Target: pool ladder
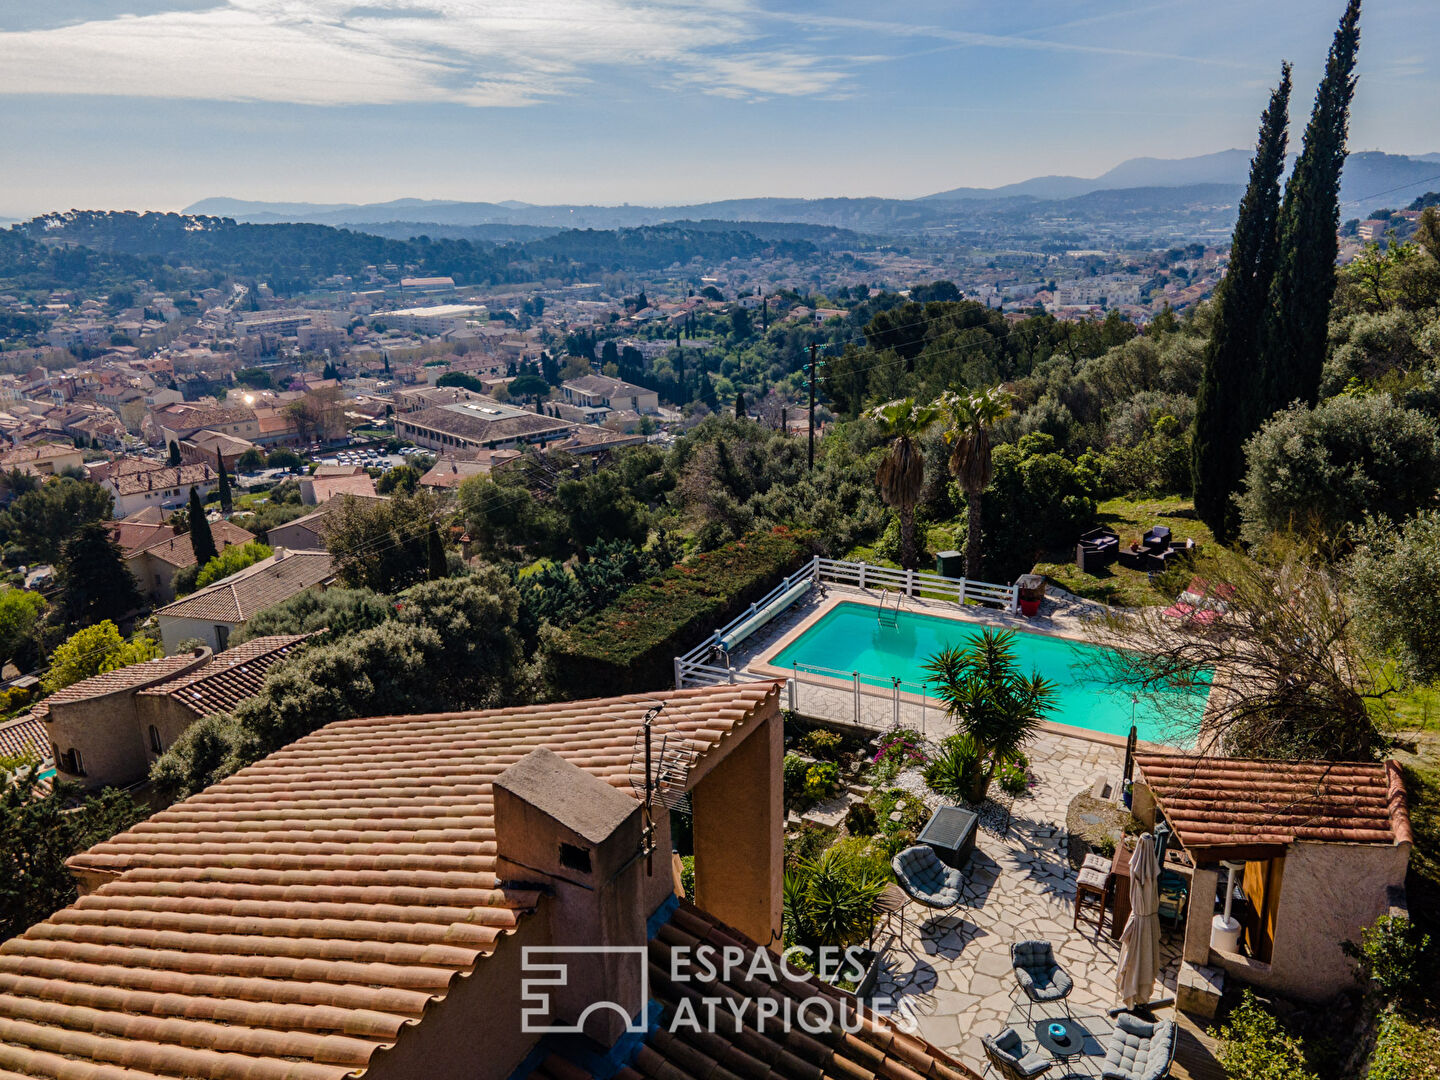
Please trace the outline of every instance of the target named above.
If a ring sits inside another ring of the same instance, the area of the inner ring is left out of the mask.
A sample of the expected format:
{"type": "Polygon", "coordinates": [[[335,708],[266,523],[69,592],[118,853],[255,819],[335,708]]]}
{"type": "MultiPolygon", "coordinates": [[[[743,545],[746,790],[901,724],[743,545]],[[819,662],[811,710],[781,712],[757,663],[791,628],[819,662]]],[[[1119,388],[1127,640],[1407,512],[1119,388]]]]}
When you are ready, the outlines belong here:
{"type": "Polygon", "coordinates": [[[881,604],[877,613],[877,622],[879,626],[898,627],[899,607],[904,594],[900,593],[894,593],[895,603],[887,608],[886,600],[888,593],[881,592],[881,604]]]}

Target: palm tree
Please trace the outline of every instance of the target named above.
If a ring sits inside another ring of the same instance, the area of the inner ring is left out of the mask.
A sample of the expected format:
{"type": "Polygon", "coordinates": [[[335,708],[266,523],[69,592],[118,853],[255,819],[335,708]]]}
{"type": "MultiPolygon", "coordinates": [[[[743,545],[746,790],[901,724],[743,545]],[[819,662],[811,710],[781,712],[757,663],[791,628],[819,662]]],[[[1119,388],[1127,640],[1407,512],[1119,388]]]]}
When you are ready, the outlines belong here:
{"type": "Polygon", "coordinates": [[[915,507],[923,490],[924,461],[919,442],[921,435],[938,419],[939,413],[934,405],[918,405],[912,397],[895,400],[874,408],[869,415],[879,424],[881,435],[892,442],[877,471],[877,481],[883,501],[897,510],[900,526],[900,562],[905,569],[914,569],[918,563],[915,536],[915,507]]]}
{"type": "Polygon", "coordinates": [[[946,426],[945,439],[952,449],[948,467],[966,495],[967,511],[966,557],[966,577],[973,578],[980,576],[981,508],[983,492],[992,480],[991,431],[993,426],[1008,415],[1011,409],[1011,395],[997,385],[982,392],[946,392],[933,405],[944,415],[946,426]]]}
{"type": "Polygon", "coordinates": [[[1054,709],[1058,692],[1054,684],[1037,673],[1022,676],[1013,652],[1014,632],[984,628],[980,637],[964,647],[946,646],[924,665],[946,710],[955,722],[959,733],[972,738],[977,761],[970,775],[969,802],[983,802],[991,780],[1000,767],[1013,760],[1038,732],[1045,714],[1054,709]]]}

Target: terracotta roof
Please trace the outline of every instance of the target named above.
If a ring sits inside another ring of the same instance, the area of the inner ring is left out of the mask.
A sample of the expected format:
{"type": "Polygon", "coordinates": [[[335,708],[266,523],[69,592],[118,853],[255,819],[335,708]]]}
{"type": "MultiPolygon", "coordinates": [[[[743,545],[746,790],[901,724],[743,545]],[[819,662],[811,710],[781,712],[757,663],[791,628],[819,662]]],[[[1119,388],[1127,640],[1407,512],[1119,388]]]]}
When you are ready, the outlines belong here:
{"type": "Polygon", "coordinates": [[[50,742],[43,723],[39,716],[33,712],[0,724],[0,756],[31,758],[41,762],[51,757],[50,742]]]}
{"type": "MultiPolygon", "coordinates": [[[[536,891],[500,887],[495,874],[492,780],[535,748],[545,746],[626,792],[634,740],[653,695],[455,714],[359,719],[333,723],[69,861],[92,885],[113,874],[73,905],[0,946],[0,1071],[48,1080],[142,1080],[154,1076],[216,1080],[339,1080],[366,1070],[376,1049],[392,1044],[403,1025],[423,1020],[429,1004],[446,996],[456,977],[471,972],[539,901],[536,891]]],[[[753,683],[669,692],[656,730],[679,733],[705,754],[728,735],[776,702],[777,684],[753,683]]]]}
{"type": "Polygon", "coordinates": [[[107,482],[111,484],[120,496],[150,491],[197,486],[212,481],[217,475],[208,463],[175,466],[155,465],[147,469],[112,473],[107,482]]]}
{"type": "Polygon", "coordinates": [[[156,615],[180,618],[203,619],[232,624],[242,623],[259,611],[285,600],[310,587],[325,581],[332,576],[331,559],[326,551],[289,551],[281,558],[278,553],[158,610],[156,615]]]}
{"type": "Polygon", "coordinates": [[[1408,842],[1412,839],[1401,775],[1397,763],[1341,763],[1318,761],[1286,762],[1187,755],[1138,753],[1134,760],[1181,842],[1188,849],[1283,845],[1299,840],[1388,844],[1408,842]]]}
{"type": "Polygon", "coordinates": [[[297,652],[312,634],[280,635],[255,638],[216,655],[203,668],[141,691],[140,695],[169,696],[200,717],[229,710],[258,693],[270,668],[297,652]]]}
{"type": "Polygon", "coordinates": [[[176,534],[174,527],[167,524],[125,520],[106,522],[106,528],[127,557],[149,546],[164,540],[173,538],[176,534]]]}
{"type": "Polygon", "coordinates": [[[324,503],[335,497],[343,494],[374,497],[376,493],[374,481],[369,475],[362,472],[358,475],[317,477],[311,483],[311,489],[316,503],[324,503]]]}
{"type": "MultiPolygon", "coordinates": [[[[160,540],[131,554],[146,554],[178,568],[193,565],[196,561],[190,535],[186,533],[160,540]]],[[[223,519],[210,524],[212,537],[218,552],[230,546],[244,545],[254,539],[254,535],[223,519]]]]}
{"type": "MultiPolygon", "coordinates": [[[[672,951],[684,948],[681,970],[692,970],[687,960],[702,943],[718,950],[738,946],[752,957],[760,947],[750,939],[682,899],[669,920],[658,927],[649,942],[649,981],[651,997],[664,1008],[657,1028],[648,1035],[631,1062],[615,1073],[613,1080],[797,1080],[979,1080],[974,1072],[922,1039],[904,1034],[869,1012],[854,1013],[855,1000],[814,979],[746,978],[752,966],[748,958],[733,966],[732,978],[707,982],[696,976],[684,984],[672,982],[672,951]],[[758,1027],[752,1020],[758,1010],[747,1005],[740,1031],[728,1018],[713,1031],[696,1032],[690,1023],[674,1023],[679,1000],[690,998],[704,1017],[704,1003],[693,999],[727,999],[736,1003],[769,998],[781,1003],[779,1015],[784,1015],[785,999],[792,999],[791,1010],[818,996],[830,997],[837,1016],[843,1008],[848,1023],[859,1028],[851,1035],[837,1026],[814,1033],[773,1021],[758,1027]]],[[[563,1043],[528,1073],[529,1080],[588,1080],[596,1074],[568,1059],[563,1043]]],[[[767,973],[778,967],[773,956],[754,970],[767,973]]]]}
{"type": "Polygon", "coordinates": [[[173,656],[159,658],[101,673],[59,689],[35,705],[32,711],[34,715],[45,717],[54,704],[103,696],[125,690],[138,688],[174,675],[196,661],[196,654],[187,651],[173,656]]]}

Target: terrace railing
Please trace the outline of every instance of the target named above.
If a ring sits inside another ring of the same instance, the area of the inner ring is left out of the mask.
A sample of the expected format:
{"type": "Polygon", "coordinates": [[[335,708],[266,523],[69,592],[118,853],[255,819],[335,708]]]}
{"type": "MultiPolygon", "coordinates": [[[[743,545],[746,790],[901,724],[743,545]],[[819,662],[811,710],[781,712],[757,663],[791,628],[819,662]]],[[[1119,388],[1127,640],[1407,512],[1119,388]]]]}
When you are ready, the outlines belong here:
{"type": "MultiPolygon", "coordinates": [[[[730,651],[804,598],[820,581],[869,590],[894,591],[909,597],[997,606],[1008,611],[1018,611],[1018,586],[948,578],[925,571],[901,570],[862,563],[815,558],[731,621],[674,662],[675,688],[769,679],[735,667],[730,663],[730,651]]],[[[937,708],[928,700],[927,685],[899,679],[795,664],[787,681],[787,699],[791,709],[864,727],[883,729],[903,723],[925,730],[926,723],[936,720],[937,708]]]]}

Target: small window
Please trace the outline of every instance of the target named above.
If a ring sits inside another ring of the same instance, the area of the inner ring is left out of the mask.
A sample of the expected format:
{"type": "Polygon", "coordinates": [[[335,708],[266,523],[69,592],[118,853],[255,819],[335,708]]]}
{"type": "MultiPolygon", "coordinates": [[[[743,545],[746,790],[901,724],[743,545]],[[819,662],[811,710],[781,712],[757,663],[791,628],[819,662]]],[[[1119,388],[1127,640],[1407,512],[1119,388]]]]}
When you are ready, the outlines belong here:
{"type": "Polygon", "coordinates": [[[226,625],[220,625],[218,624],[214,626],[215,635],[218,647],[218,651],[224,651],[228,646],[228,638],[230,631],[230,627],[226,625]]]}
{"type": "Polygon", "coordinates": [[[163,753],[163,747],[158,729],[153,723],[148,729],[150,745],[153,752],[157,755],[163,753]]]}
{"type": "Polygon", "coordinates": [[[566,843],[561,843],[559,847],[559,860],[562,867],[589,874],[592,868],[589,849],[566,843]]]}

